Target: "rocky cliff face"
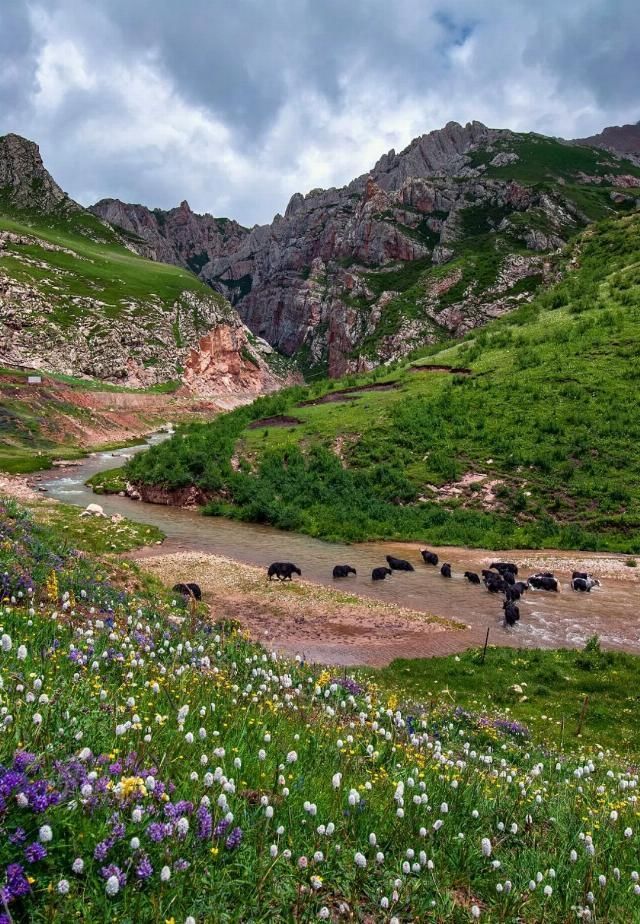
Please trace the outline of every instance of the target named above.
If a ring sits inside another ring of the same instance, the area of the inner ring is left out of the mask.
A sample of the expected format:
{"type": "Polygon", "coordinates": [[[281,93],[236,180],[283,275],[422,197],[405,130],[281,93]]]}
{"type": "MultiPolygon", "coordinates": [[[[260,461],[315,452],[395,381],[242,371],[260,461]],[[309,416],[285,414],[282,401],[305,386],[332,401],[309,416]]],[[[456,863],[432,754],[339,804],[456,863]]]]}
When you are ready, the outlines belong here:
{"type": "Polygon", "coordinates": [[[124,203],[117,199],[103,199],[91,207],[91,211],[103,220],[133,236],[132,241],[137,251],[150,259],[186,267],[197,274],[208,262],[221,254],[235,250],[250,232],[234,221],[209,215],[197,215],[191,211],[188,202],[184,201],[177,208],[167,211],[156,209],[151,210],[141,205],[124,203]]]}
{"type": "MultiPolygon", "coordinates": [[[[162,265],[137,255],[124,235],[137,237],[143,218],[124,226],[125,210],[112,206],[122,227],[119,232],[68,198],[46,171],[36,145],[14,134],[0,138],[0,363],[96,379],[128,386],[150,386],[176,380],[193,393],[234,403],[280,387],[282,381],[267,365],[271,348],[252,336],[228,301],[182,268],[162,265]]],[[[166,217],[173,234],[173,254],[181,253],[188,264],[189,250],[181,251],[182,242],[191,240],[191,248],[208,245],[212,256],[222,240],[232,241],[234,232],[215,231],[225,223],[202,220],[195,227],[186,203],[166,217]]]]}
{"type": "Polygon", "coordinates": [[[387,152],[369,172],[344,187],[293,195],[285,212],[268,225],[246,230],[233,225],[225,239],[212,216],[195,216],[184,205],[160,218],[141,207],[99,203],[95,212],[150,241],[160,229],[165,258],[198,270],[200,278],[229,299],[250,329],[288,355],[296,354],[302,367],[335,375],[371,367],[446,336],[461,334],[518,305],[554,274],[553,255],[590,219],[634,206],[635,196],[619,189],[619,176],[634,170],[607,152],[597,152],[548,138],[493,129],[475,121],[464,126],[454,123],[416,139],[401,153],[387,152]],[[588,199],[579,189],[589,186],[588,199]],[[197,266],[206,252],[209,261],[197,266]]]}
{"type": "Polygon", "coordinates": [[[71,209],[81,208],[73,203],[56,183],[44,167],[38,146],[34,143],[15,134],[8,134],[0,138],[0,192],[5,203],[21,209],[47,213],[64,205],[71,209]]]}

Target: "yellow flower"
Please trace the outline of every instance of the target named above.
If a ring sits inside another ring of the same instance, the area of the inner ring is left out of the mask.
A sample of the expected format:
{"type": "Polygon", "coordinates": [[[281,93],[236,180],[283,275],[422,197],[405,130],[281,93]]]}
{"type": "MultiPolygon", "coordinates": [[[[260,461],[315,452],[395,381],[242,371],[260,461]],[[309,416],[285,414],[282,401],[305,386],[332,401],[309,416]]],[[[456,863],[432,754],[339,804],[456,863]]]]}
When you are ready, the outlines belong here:
{"type": "Polygon", "coordinates": [[[214,847],[211,848],[211,852],[210,850],[212,856],[215,857],[217,856],[219,852],[219,848],[214,846],[214,847]]]}

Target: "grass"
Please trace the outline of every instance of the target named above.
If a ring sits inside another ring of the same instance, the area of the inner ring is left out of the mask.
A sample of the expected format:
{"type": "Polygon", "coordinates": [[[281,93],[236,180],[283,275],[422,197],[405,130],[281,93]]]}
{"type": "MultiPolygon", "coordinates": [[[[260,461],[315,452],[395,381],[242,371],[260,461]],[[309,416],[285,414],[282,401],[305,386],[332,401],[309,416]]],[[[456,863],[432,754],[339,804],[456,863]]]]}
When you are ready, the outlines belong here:
{"type": "Polygon", "coordinates": [[[30,505],[25,505],[36,523],[46,526],[75,548],[93,554],[120,553],[132,550],[148,544],[161,542],[165,537],[164,533],[156,527],[130,520],[124,517],[114,521],[109,517],[82,517],[80,508],[68,504],[43,502],[30,505]]]}
{"type": "Polygon", "coordinates": [[[163,921],[390,921],[507,922],[565,924],[584,906],[612,924],[638,920],[640,909],[634,891],[639,842],[635,771],[623,747],[599,749],[576,739],[565,749],[495,715],[429,702],[404,702],[404,675],[393,688],[273,655],[249,640],[219,612],[213,625],[202,608],[174,604],[158,583],[142,576],[132,564],[75,552],[57,527],[35,523],[22,509],[9,502],[0,509],[2,591],[0,609],[3,723],[0,752],[4,836],[0,842],[0,875],[4,880],[3,898],[12,920],[163,921]]]}
{"type": "Polygon", "coordinates": [[[640,330],[640,216],[611,219],[584,233],[573,250],[580,267],[533,302],[459,341],[420,351],[420,363],[471,369],[471,375],[415,372],[410,361],[368,376],[346,378],[345,385],[394,382],[390,391],[364,391],[345,402],[300,405],[300,401],[340,389],[340,383],[319,383],[308,390],[292,389],[220,417],[210,424],[188,427],[171,440],[132,460],[127,467],[128,478],[175,488],[194,482],[212,497],[207,511],[305,532],[331,540],[402,539],[493,548],[553,547],[640,552],[640,466],[635,448],[640,438],[640,406],[635,398],[640,330]],[[496,501],[487,508],[480,493],[434,501],[432,487],[454,482],[466,472],[482,472],[498,482],[496,501]],[[246,429],[249,421],[282,413],[300,419],[298,426],[246,429]],[[341,442],[341,458],[334,451],[341,442]]]}
{"type": "Polygon", "coordinates": [[[638,658],[627,654],[601,651],[595,642],[590,642],[586,651],[558,650],[514,650],[489,646],[484,663],[481,651],[471,650],[457,656],[416,660],[397,660],[384,669],[368,673],[369,677],[390,693],[402,689],[404,698],[428,703],[435,709],[456,706],[470,713],[494,715],[527,726],[537,739],[554,748],[575,748],[581,745],[596,748],[610,748],[622,754],[640,756],[640,742],[637,735],[637,724],[639,664],[638,658]]]}

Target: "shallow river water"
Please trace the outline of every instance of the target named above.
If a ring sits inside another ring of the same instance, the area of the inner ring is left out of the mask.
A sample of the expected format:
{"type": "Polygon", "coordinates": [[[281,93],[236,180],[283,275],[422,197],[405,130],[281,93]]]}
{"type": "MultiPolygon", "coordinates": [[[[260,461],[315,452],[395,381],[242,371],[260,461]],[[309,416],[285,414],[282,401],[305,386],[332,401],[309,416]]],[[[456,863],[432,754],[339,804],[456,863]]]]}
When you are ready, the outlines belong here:
{"type": "Polygon", "coordinates": [[[51,496],[65,502],[85,506],[92,501],[101,504],[107,514],[120,513],[132,519],[160,527],[168,537],[167,547],[173,552],[194,551],[217,554],[250,564],[265,565],[277,560],[293,561],[299,566],[305,579],[330,586],[335,585],[331,575],[334,564],[346,562],[357,569],[357,577],[340,582],[341,588],[417,610],[461,621],[469,627],[467,633],[456,633],[470,645],[482,641],[487,627],[492,627],[492,643],[538,647],[581,646],[587,638],[597,632],[604,646],[640,653],[640,582],[632,570],[619,566],[624,557],[576,552],[535,552],[514,550],[498,553],[480,549],[436,548],[442,560],[452,563],[453,579],[446,580],[437,569],[422,564],[418,544],[374,543],[349,546],[324,542],[304,535],[280,531],[270,527],[202,516],[196,511],[144,503],[117,496],[97,496],[83,483],[94,473],[121,465],[132,453],[147,448],[143,446],[91,455],[79,465],[43,474],[38,480],[51,496]],[[516,629],[508,632],[501,627],[501,598],[490,594],[482,587],[469,585],[462,575],[466,569],[479,571],[500,557],[519,563],[522,577],[536,570],[553,570],[562,582],[559,594],[531,591],[520,601],[521,619],[516,629]],[[383,582],[372,583],[370,576],[373,567],[386,564],[384,556],[389,553],[408,558],[416,567],[415,573],[397,573],[383,582]],[[585,567],[601,577],[602,586],[587,594],[572,592],[569,585],[570,571],[585,567]]]}

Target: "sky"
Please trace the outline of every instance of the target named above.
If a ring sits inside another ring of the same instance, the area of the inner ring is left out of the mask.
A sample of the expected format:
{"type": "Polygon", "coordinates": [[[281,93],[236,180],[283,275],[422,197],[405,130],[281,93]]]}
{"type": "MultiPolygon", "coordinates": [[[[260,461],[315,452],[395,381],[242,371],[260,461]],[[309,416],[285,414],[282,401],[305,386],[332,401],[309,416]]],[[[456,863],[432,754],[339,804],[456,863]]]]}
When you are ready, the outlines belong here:
{"type": "Polygon", "coordinates": [[[186,199],[195,211],[234,218],[247,226],[270,221],[276,212],[283,212],[293,192],[344,184],[366,171],[390,148],[400,150],[417,136],[452,121],[480,120],[491,126],[538,132],[570,138],[592,134],[606,126],[640,120],[640,2],[634,0],[277,0],[0,0],[0,134],[12,131],[38,142],[45,164],[63,189],[85,206],[105,196],[167,209],[186,199]]]}

